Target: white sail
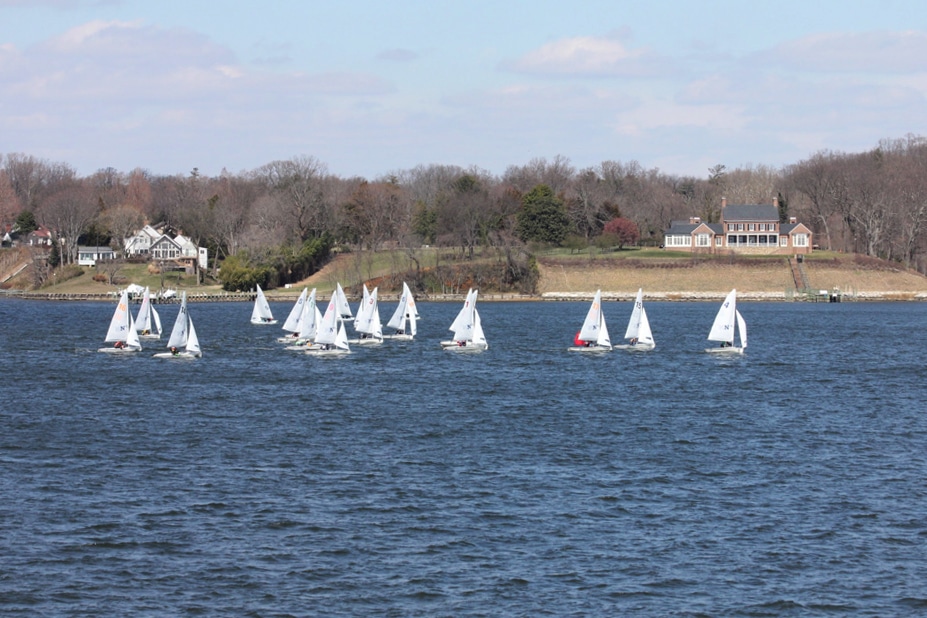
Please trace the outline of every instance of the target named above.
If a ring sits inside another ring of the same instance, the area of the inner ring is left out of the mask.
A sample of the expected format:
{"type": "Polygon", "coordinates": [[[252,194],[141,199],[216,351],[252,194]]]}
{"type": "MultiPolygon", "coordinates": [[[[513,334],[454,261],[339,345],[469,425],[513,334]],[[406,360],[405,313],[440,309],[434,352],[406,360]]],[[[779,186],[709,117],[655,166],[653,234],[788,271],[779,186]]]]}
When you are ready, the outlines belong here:
{"type": "Polygon", "coordinates": [[[641,314],[643,309],[642,296],[642,287],[637,294],[625,334],[624,335],[624,339],[640,339],[640,330],[641,314]]]}
{"type": "Polygon", "coordinates": [[[150,288],[146,287],[143,295],[143,299],[135,320],[135,327],[141,336],[154,339],[159,338],[161,331],[160,319],[151,302],[150,295],[150,288]]]}
{"type": "Polygon", "coordinates": [[[479,313],[474,306],[473,315],[473,324],[474,322],[472,343],[485,347],[489,347],[488,346],[481,323],[481,319],[479,313]]]}
{"type": "Polygon", "coordinates": [[[359,307],[357,315],[354,322],[355,330],[363,335],[367,335],[371,338],[376,339],[383,339],[382,327],[378,307],[378,289],[376,286],[371,293],[367,291],[366,285],[364,285],[364,295],[366,299],[361,307],[359,307]]]}
{"type": "Polygon", "coordinates": [[[333,294],[333,298],[336,303],[336,308],[338,312],[338,316],[342,319],[347,320],[353,319],[353,315],[345,293],[340,283],[336,283],[336,289],[333,294]]]}
{"type": "Polygon", "coordinates": [[[316,297],[316,289],[313,288],[303,308],[303,314],[300,321],[299,339],[308,341],[315,338],[321,319],[321,314],[317,306],[316,297]]]}
{"type": "Polygon", "coordinates": [[[640,317],[638,327],[637,337],[638,341],[638,345],[645,346],[654,347],[655,345],[645,307],[641,307],[640,317]]]}
{"type": "Polygon", "coordinates": [[[127,342],[129,335],[131,316],[129,309],[128,293],[123,291],[112,318],[109,327],[105,340],[107,342],[127,342]]]}
{"type": "Polygon", "coordinates": [[[251,318],[251,323],[256,324],[275,324],[276,322],[273,317],[269,304],[260,286],[256,284],[256,296],[251,318]]]}
{"type": "Polygon", "coordinates": [[[470,289],[465,300],[464,304],[449,329],[453,332],[455,341],[467,341],[473,339],[474,307],[478,291],[470,289]]]}
{"type": "Polygon", "coordinates": [[[335,296],[333,295],[321,320],[313,343],[324,345],[334,344],[338,333],[338,327],[339,319],[335,296]]]}
{"type": "Polygon", "coordinates": [[[591,303],[580,331],[576,337],[577,345],[570,350],[608,350],[612,348],[601,302],[601,291],[597,290],[591,303]]]}
{"type": "Polygon", "coordinates": [[[134,321],[130,313],[129,316],[129,324],[128,335],[126,341],[126,348],[135,351],[141,351],[141,346],[139,336],[137,331],[134,327],[134,321]]]}
{"type": "Polygon", "coordinates": [[[721,342],[732,344],[734,339],[735,320],[736,308],[736,290],[732,290],[727,296],[717,314],[708,336],[708,340],[721,342]]]}
{"type": "Polygon", "coordinates": [[[293,333],[299,332],[301,328],[301,322],[304,311],[305,303],[307,302],[308,292],[308,288],[304,288],[285,321],[282,327],[283,330],[293,333]]]}
{"type": "Polygon", "coordinates": [[[192,318],[189,318],[189,331],[185,348],[187,352],[197,357],[202,356],[202,353],[197,335],[194,327],[192,318]]]}
{"type": "Polygon", "coordinates": [[[411,337],[415,337],[417,328],[416,323],[418,316],[414,298],[407,284],[404,281],[402,295],[395,311],[387,324],[391,328],[411,337]],[[408,320],[408,327],[405,326],[408,320]]]}
{"type": "Polygon", "coordinates": [[[349,348],[347,336],[344,324],[344,321],[338,321],[340,322],[337,334],[333,343],[334,346],[339,349],[349,351],[349,348]]]}
{"type": "Polygon", "coordinates": [[[740,336],[741,348],[744,349],[747,347],[747,330],[746,323],[739,310],[735,311],[740,336]]]}
{"type": "Polygon", "coordinates": [[[188,319],[187,308],[186,293],[185,290],[182,294],[181,304],[170,335],[167,345],[168,348],[175,348],[179,349],[187,346],[188,336],[188,319]]]}

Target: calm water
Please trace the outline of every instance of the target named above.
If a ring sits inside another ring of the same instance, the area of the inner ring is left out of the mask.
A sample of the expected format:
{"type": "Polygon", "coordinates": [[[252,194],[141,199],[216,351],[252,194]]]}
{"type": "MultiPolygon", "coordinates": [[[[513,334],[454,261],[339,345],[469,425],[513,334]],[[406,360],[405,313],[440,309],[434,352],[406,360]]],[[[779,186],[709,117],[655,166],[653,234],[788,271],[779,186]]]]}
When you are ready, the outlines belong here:
{"type": "MultiPolygon", "coordinates": [[[[412,343],[391,342],[338,359],[313,358],[281,349],[279,327],[251,326],[249,304],[191,304],[205,358],[191,362],[151,359],[167,339],[130,359],[98,354],[114,305],[0,300],[0,613],[7,615],[317,615],[462,616],[728,615],[737,616],[902,615],[927,612],[927,304],[740,304],[751,334],[745,357],[721,360],[703,352],[716,303],[648,303],[657,349],[644,355],[617,351],[594,359],[566,351],[587,310],[587,303],[480,304],[490,351],[460,356],[438,348],[459,306],[421,302],[420,337],[412,343]]],[[[605,304],[613,342],[621,338],[631,303],[605,304]]],[[[168,330],[178,307],[161,306],[162,319],[168,330]]],[[[290,306],[273,304],[282,319],[290,306]]],[[[382,306],[384,322],[395,305],[382,306]]]]}

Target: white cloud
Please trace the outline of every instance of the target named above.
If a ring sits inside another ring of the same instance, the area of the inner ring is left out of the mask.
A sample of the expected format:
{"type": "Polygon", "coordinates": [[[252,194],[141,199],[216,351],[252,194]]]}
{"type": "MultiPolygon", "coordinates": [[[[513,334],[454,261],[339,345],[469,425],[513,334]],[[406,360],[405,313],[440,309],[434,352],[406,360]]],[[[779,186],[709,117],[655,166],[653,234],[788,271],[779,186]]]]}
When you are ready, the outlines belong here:
{"type": "Polygon", "coordinates": [[[617,37],[603,37],[585,36],[560,39],[544,45],[537,49],[506,65],[508,69],[519,72],[538,74],[569,76],[651,76],[657,74],[660,69],[666,69],[664,61],[644,48],[630,48],[617,37]]]}
{"type": "Polygon", "coordinates": [[[880,31],[876,32],[841,33],[821,33],[782,43],[763,56],[771,62],[796,71],[836,72],[906,73],[927,71],[927,33],[920,31],[880,31]]]}

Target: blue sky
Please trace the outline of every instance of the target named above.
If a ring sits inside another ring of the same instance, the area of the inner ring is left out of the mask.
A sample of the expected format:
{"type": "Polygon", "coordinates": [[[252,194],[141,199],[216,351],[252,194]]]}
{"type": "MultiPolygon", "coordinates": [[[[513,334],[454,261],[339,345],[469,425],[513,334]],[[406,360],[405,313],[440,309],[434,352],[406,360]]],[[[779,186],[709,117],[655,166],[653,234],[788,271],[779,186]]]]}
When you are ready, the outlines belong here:
{"type": "Polygon", "coordinates": [[[158,174],[239,172],[293,156],[313,155],[338,176],[375,178],[423,164],[474,166],[496,174],[538,158],[567,157],[577,169],[610,160],[634,162],[669,173],[705,177],[710,166],[789,165],[823,149],[853,152],[875,147],[880,139],[927,134],[927,3],[920,0],[707,1],[459,1],[337,2],[278,0],[245,3],[213,0],[0,0],[0,153],[20,152],[70,164],[84,176],[107,166],[127,172],[139,166],[158,174]]]}

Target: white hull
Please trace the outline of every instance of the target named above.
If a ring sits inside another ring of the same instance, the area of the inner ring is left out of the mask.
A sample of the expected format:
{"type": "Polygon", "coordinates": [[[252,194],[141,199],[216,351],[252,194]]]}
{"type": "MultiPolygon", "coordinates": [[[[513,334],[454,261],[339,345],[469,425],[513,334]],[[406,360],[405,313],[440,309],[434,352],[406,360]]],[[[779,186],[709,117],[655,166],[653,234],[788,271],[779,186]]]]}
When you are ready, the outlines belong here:
{"type": "Polygon", "coordinates": [[[643,343],[638,343],[633,345],[629,344],[620,344],[613,347],[616,349],[631,351],[651,351],[655,348],[655,344],[643,343]]]}
{"type": "Polygon", "coordinates": [[[152,358],[173,359],[193,359],[201,357],[201,354],[195,354],[190,352],[184,351],[180,351],[176,354],[169,352],[163,352],[154,354],[152,358]]]}
{"type": "Polygon", "coordinates": [[[459,352],[481,352],[488,349],[488,345],[484,343],[477,343],[470,341],[465,342],[462,344],[456,341],[442,341],[441,345],[444,350],[459,352]]]}
{"type": "Polygon", "coordinates": [[[611,351],[611,347],[602,346],[598,345],[593,345],[591,346],[573,346],[568,348],[568,351],[579,352],[588,352],[595,353],[611,351]]]}
{"type": "Polygon", "coordinates": [[[415,338],[409,334],[393,334],[391,335],[383,335],[383,339],[397,340],[404,341],[411,341],[415,338]]]}
{"type": "Polygon", "coordinates": [[[126,347],[122,348],[108,347],[100,348],[99,347],[98,352],[111,354],[124,355],[137,353],[141,351],[141,348],[132,348],[126,347]]]}
{"type": "Polygon", "coordinates": [[[382,344],[383,340],[382,338],[370,337],[371,338],[353,339],[348,340],[349,345],[357,345],[366,346],[377,345],[382,344]]]}
{"type": "Polygon", "coordinates": [[[139,337],[142,340],[160,340],[160,334],[140,334],[139,337]]]}
{"type": "Polygon", "coordinates": [[[305,354],[313,356],[324,357],[336,357],[350,354],[350,350],[339,348],[324,349],[320,348],[311,347],[305,350],[305,354]]]}
{"type": "Polygon", "coordinates": [[[744,353],[744,349],[741,347],[732,346],[726,347],[722,347],[718,346],[720,347],[709,348],[705,350],[708,353],[714,354],[731,355],[741,355],[744,353]]]}
{"type": "Polygon", "coordinates": [[[251,324],[258,325],[274,325],[279,322],[275,319],[264,320],[259,318],[251,318],[251,324]]]}

